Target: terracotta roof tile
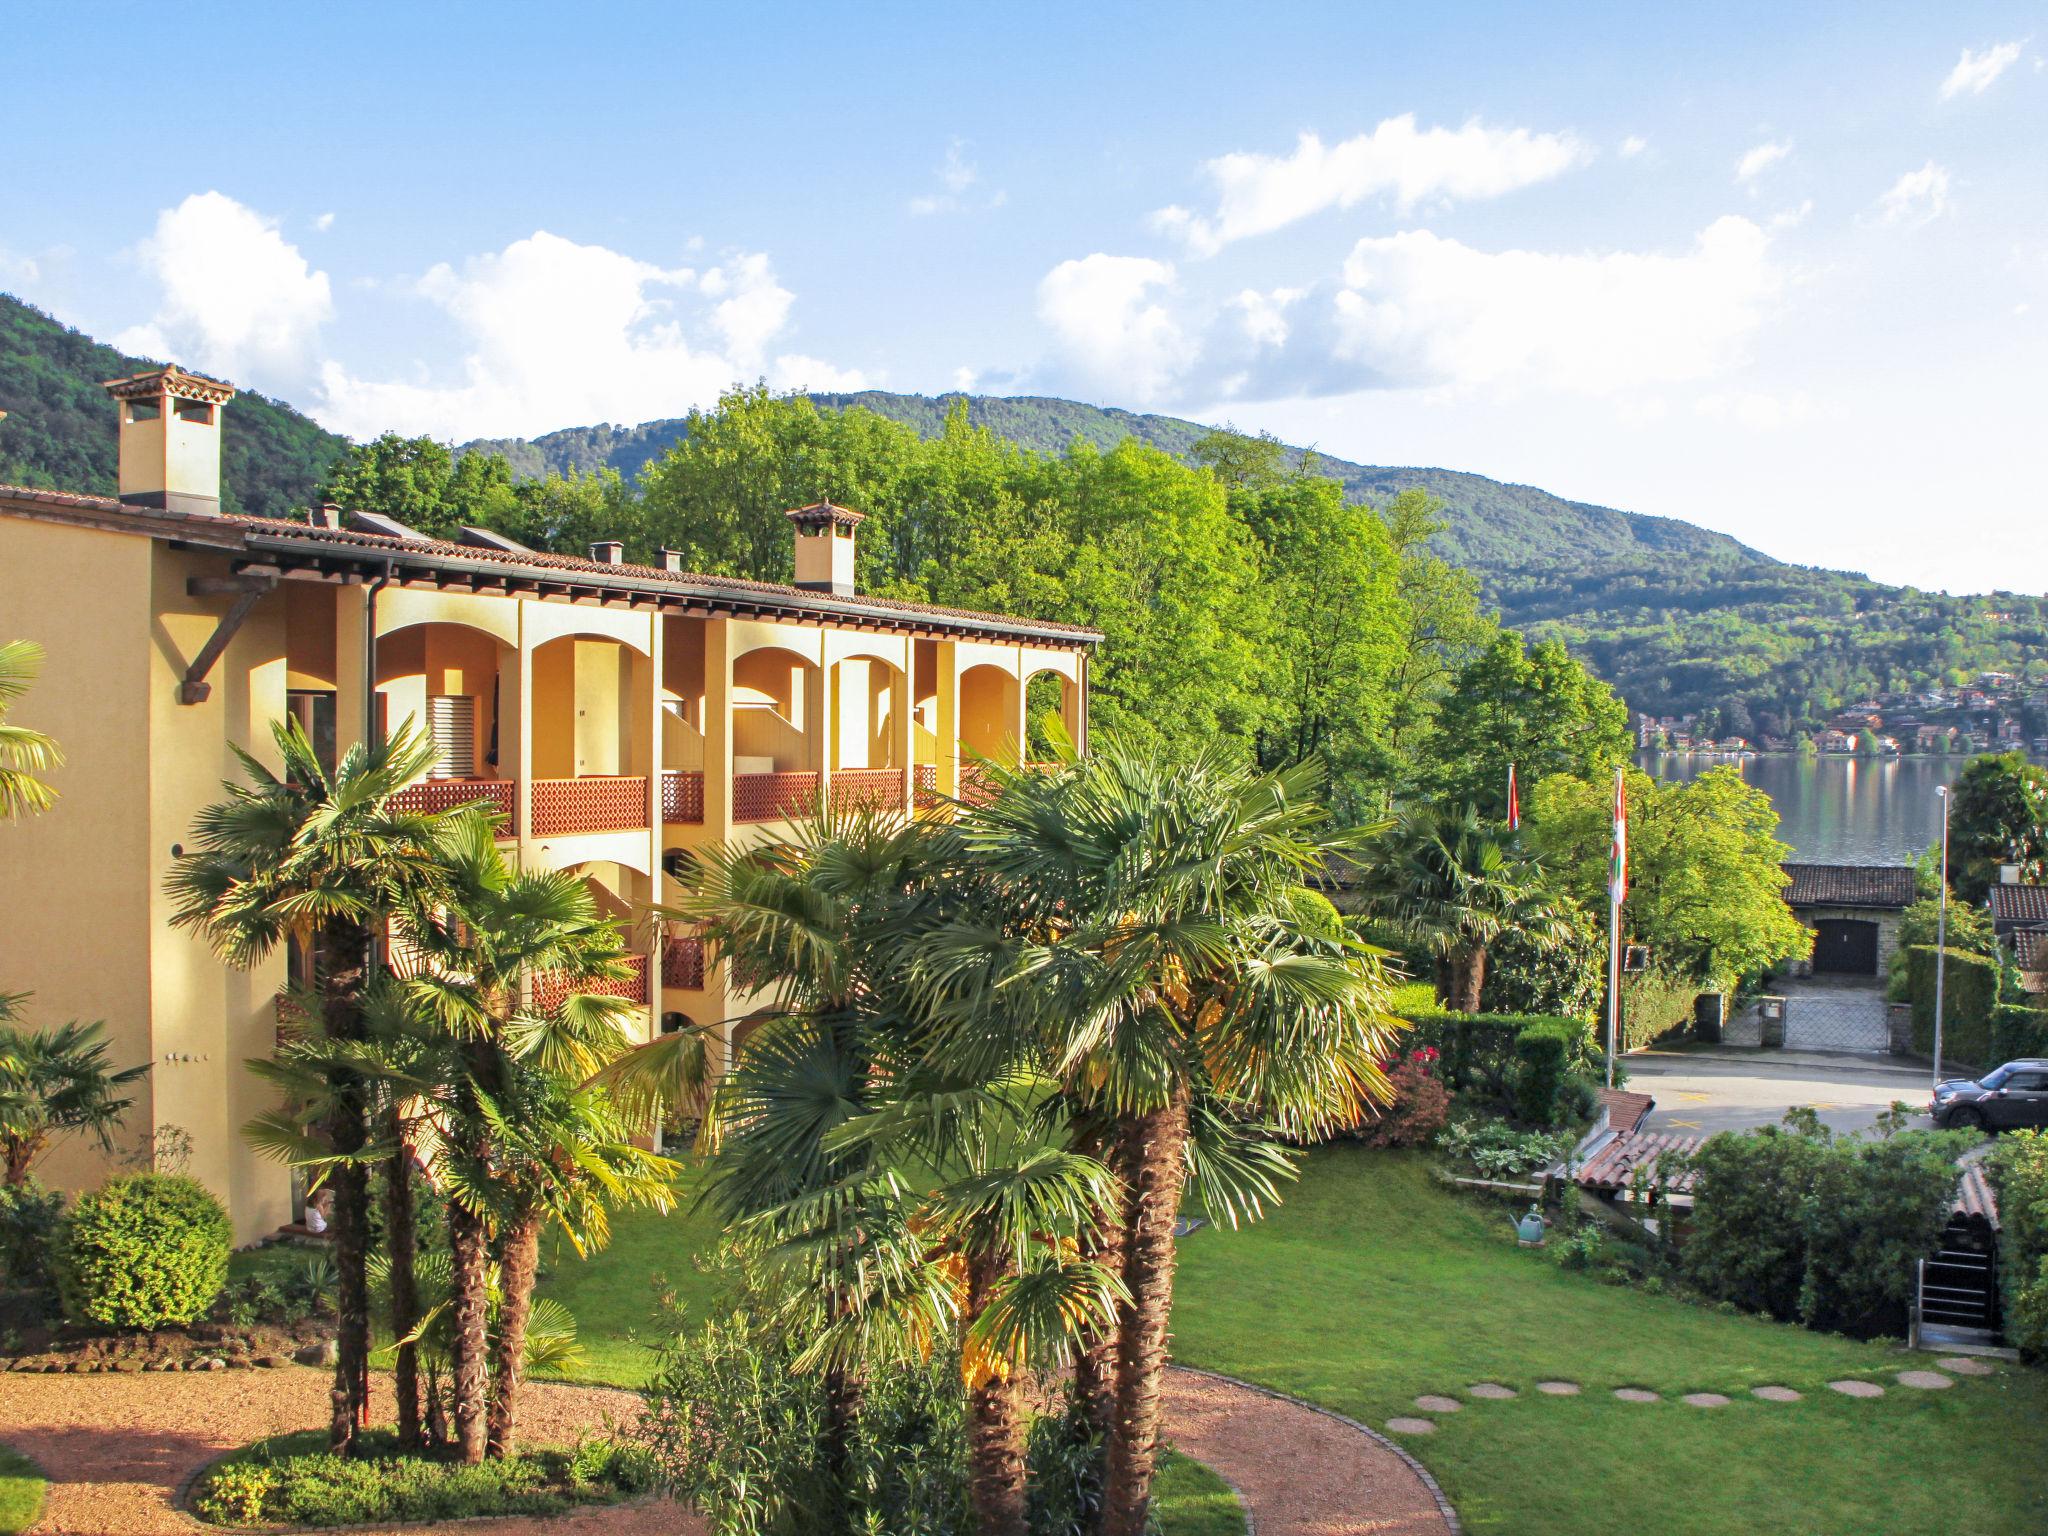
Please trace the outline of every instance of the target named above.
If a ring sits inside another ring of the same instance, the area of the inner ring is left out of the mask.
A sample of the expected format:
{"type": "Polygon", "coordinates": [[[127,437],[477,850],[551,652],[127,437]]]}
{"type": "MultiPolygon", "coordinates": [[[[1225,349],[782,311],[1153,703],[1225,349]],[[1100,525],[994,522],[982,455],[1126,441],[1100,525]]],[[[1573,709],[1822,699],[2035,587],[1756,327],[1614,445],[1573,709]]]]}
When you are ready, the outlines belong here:
{"type": "Polygon", "coordinates": [[[1598,1101],[1607,1108],[1610,1128],[1617,1133],[1626,1134],[1636,1131],[1655,1106],[1654,1098],[1650,1095],[1602,1087],[1597,1092],[1598,1101]]]}
{"type": "Polygon", "coordinates": [[[843,607],[889,615],[928,616],[936,620],[960,620],[998,628],[1012,624],[1024,630],[1090,643],[1100,640],[1102,633],[1086,626],[871,596],[830,598],[788,585],[545,553],[518,553],[427,538],[410,539],[293,521],[239,515],[179,513],[125,505],[116,499],[0,485],[0,498],[83,511],[102,511],[194,528],[233,528],[249,535],[377,553],[426,555],[479,570],[501,567],[555,571],[580,577],[623,579],[639,587],[651,584],[695,587],[830,611],[843,607]]]}
{"type": "Polygon", "coordinates": [[[1995,1230],[2000,1226],[1996,1198],[1981,1162],[1974,1161],[1964,1165],[1956,1199],[1953,1208],[1954,1214],[1984,1220],[1995,1230]]]}
{"type": "Polygon", "coordinates": [[[1575,1181],[1580,1187],[1603,1193],[1623,1192],[1632,1188],[1635,1171],[1639,1168],[1649,1169],[1652,1184],[1670,1194],[1690,1194],[1694,1178],[1689,1168],[1670,1167],[1668,1179],[1662,1166],[1666,1158],[1683,1158],[1697,1151],[1705,1138],[1637,1132],[1616,1136],[1576,1170],[1575,1181]]]}
{"type": "Polygon", "coordinates": [[[1993,920],[2003,922],[2048,923],[2048,886],[2021,884],[1995,884],[1990,887],[1988,904],[1993,920]]]}
{"type": "Polygon", "coordinates": [[[1833,906],[1887,908],[1904,908],[1918,899],[1914,870],[1908,865],[1864,865],[1787,863],[1782,867],[1791,879],[1782,896],[1792,906],[1833,906]]]}

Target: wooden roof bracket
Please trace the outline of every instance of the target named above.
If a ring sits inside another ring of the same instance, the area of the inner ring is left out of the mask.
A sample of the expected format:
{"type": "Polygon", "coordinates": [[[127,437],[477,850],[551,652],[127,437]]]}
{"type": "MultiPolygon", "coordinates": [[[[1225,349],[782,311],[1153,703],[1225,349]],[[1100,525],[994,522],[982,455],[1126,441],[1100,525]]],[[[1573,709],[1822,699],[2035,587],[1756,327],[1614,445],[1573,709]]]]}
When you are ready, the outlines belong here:
{"type": "Polygon", "coordinates": [[[193,577],[187,581],[188,596],[201,597],[234,594],[236,599],[218,622],[213,633],[188,666],[179,687],[179,703],[186,705],[203,704],[210,696],[211,684],[205,679],[259,600],[276,588],[279,577],[269,573],[245,573],[226,577],[193,577]]]}

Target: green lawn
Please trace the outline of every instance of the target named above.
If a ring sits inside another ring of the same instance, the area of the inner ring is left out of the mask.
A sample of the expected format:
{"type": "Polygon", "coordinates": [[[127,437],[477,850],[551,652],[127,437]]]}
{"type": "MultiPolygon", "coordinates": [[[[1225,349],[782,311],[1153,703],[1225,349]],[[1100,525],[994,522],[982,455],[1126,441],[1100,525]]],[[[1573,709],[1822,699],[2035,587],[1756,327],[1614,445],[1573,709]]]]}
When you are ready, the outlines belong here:
{"type": "Polygon", "coordinates": [[[1236,1495],[1223,1479],[1203,1464],[1188,1457],[1168,1452],[1162,1459],[1154,1485],[1154,1504],[1163,1536],[1244,1536],[1247,1521],[1236,1495]]]}
{"type": "Polygon", "coordinates": [[[41,1509],[46,1481],[39,1468],[27,1458],[0,1445],[0,1536],[15,1536],[35,1521],[41,1509]]]}
{"type": "MultiPolygon", "coordinates": [[[[1426,1159],[1339,1146],[1311,1154],[1302,1179],[1268,1221],[1237,1233],[1205,1227],[1183,1243],[1174,1343],[1177,1359],[1283,1389],[1380,1426],[1425,1391],[1457,1394],[1474,1381],[1495,1380],[1523,1389],[1514,1402],[1475,1402],[1408,1446],[1442,1482],[1470,1530],[1503,1536],[1737,1536],[1769,1525],[1775,1536],[1901,1536],[1961,1525],[1979,1536],[2029,1536],[2048,1530],[2048,1376],[2006,1365],[1995,1378],[1964,1380],[1948,1392],[1919,1393],[1892,1384],[1882,1401],[1849,1401],[1824,1384],[1848,1375],[1889,1382],[1892,1373],[1924,1357],[1723,1314],[1561,1270],[1541,1256],[1516,1248],[1505,1207],[1489,1207],[1445,1191],[1429,1177],[1426,1159]],[[1736,1398],[1722,1410],[1626,1405],[1608,1395],[1618,1385],[1646,1385],[1668,1396],[1717,1389],[1736,1398]],[[1786,1384],[1808,1395],[1797,1405],[1766,1404],[1748,1397],[1749,1387],[1786,1384]],[[1534,1382],[1553,1376],[1579,1381],[1586,1391],[1564,1399],[1534,1393],[1534,1382]]],[[[593,1380],[638,1384],[649,1369],[646,1345],[660,1336],[660,1295],[665,1286],[700,1302],[709,1292],[689,1256],[715,1235],[705,1214],[623,1217],[611,1249],[587,1264],[560,1254],[550,1265],[544,1288],[576,1312],[593,1380]]],[[[1222,1518],[1212,1489],[1185,1520],[1222,1518]]],[[[1209,1536],[1211,1525],[1184,1523],[1176,1510],[1175,1536],[1209,1536]]]]}

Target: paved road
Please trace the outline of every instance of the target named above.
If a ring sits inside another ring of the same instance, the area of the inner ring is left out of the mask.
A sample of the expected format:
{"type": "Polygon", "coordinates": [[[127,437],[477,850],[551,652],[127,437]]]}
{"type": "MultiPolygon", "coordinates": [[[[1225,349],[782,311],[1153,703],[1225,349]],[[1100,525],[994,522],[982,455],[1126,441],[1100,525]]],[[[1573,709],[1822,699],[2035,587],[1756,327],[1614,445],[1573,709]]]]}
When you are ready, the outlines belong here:
{"type": "Polygon", "coordinates": [[[1805,1105],[1816,1108],[1825,1123],[1838,1130],[1859,1130],[1870,1126],[1896,1099],[1923,1108],[1930,1094],[1930,1076],[1925,1067],[1898,1064],[1888,1058],[1784,1051],[1724,1050],[1672,1052],[1646,1051],[1625,1058],[1630,1090],[1652,1094],[1657,1104],[1646,1128],[1672,1134],[1699,1134],[1777,1124],[1790,1106],[1805,1105]]]}

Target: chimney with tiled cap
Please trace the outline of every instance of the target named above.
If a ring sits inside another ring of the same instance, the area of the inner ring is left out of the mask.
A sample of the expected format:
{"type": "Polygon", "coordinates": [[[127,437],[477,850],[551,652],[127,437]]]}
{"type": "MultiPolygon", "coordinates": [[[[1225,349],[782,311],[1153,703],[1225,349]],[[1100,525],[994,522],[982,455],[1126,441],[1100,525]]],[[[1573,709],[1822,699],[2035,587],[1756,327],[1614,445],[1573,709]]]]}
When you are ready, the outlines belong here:
{"type": "Polygon", "coordinates": [[[598,563],[616,565],[623,563],[623,544],[618,541],[596,541],[589,546],[591,560],[598,563]]]}
{"type": "Polygon", "coordinates": [[[221,410],[237,393],[230,385],[184,371],[174,365],[104,382],[120,411],[118,484],[120,501],[130,505],[190,513],[219,514],[221,410]]]}
{"type": "Polygon", "coordinates": [[[684,570],[682,550],[663,546],[660,551],[662,569],[669,573],[681,574],[684,570]]]}
{"type": "Polygon", "coordinates": [[[795,528],[795,585],[801,589],[851,597],[855,592],[855,531],[865,514],[833,504],[825,500],[785,513],[795,528]]]}

